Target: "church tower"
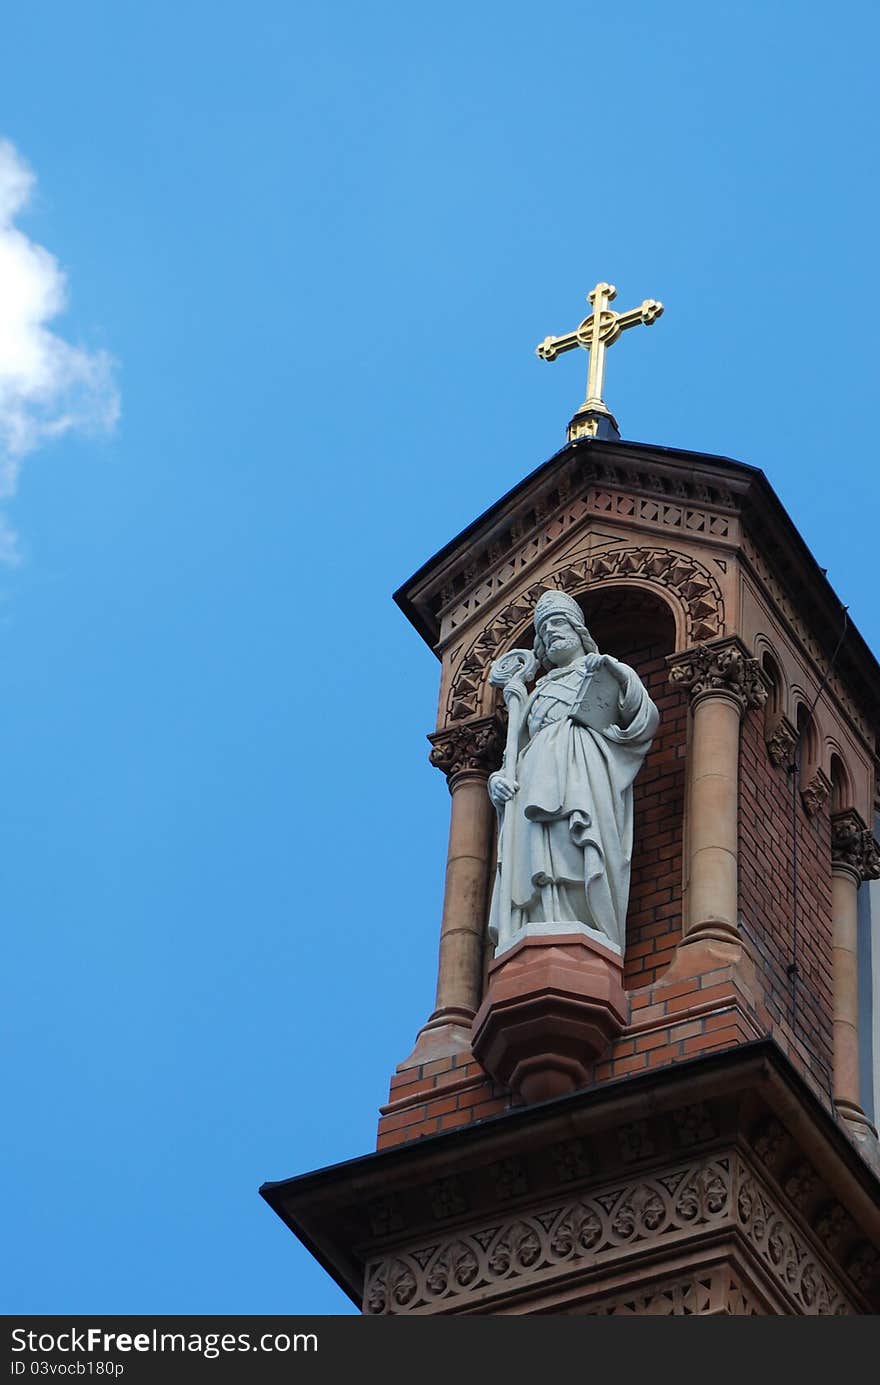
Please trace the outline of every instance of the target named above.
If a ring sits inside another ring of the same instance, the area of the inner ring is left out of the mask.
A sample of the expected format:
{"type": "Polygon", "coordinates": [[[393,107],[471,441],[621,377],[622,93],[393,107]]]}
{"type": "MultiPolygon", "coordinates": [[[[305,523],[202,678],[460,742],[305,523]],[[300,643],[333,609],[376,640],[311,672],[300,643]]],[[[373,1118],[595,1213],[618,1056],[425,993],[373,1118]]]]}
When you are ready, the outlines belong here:
{"type": "Polygon", "coordinates": [[[880,1312],[880,1167],[877,1044],[880,968],[877,838],[880,669],[761,471],[725,458],[624,441],[603,399],[605,351],[627,327],[655,322],[663,307],[650,299],[630,312],[612,312],[613,286],[600,283],[589,296],[592,311],[575,331],[539,345],[544,360],[579,346],[590,352],[587,395],[568,427],[567,443],[402,585],[394,600],[440,661],[439,712],[429,757],[448,782],[451,815],[435,1006],[391,1078],[374,1154],[262,1187],[263,1196],[366,1314],[542,1314],[856,1315],[880,1312]]]}

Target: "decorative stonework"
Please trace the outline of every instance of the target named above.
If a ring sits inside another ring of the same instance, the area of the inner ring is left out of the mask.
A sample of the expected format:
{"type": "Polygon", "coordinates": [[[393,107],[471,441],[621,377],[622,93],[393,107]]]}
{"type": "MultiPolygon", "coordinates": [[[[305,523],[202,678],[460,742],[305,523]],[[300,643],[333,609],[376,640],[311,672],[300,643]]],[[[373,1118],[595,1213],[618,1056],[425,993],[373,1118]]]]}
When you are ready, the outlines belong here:
{"type": "Polygon", "coordinates": [[[654,1144],[647,1121],[633,1121],[620,1126],[618,1130],[618,1144],[620,1156],[624,1163],[631,1163],[652,1156],[654,1152],[654,1144]]]}
{"type": "Polygon", "coordinates": [[[806,1213],[823,1187],[815,1170],[806,1160],[800,1159],[795,1162],[786,1172],[781,1185],[787,1197],[800,1212],[806,1213]]]}
{"type": "Polygon", "coordinates": [[[367,1207],[367,1213],[372,1234],[376,1236],[384,1236],[402,1230],[405,1225],[398,1198],[392,1195],[373,1200],[367,1207]]]}
{"type": "Polygon", "coordinates": [[[751,1145],[763,1163],[772,1169],[782,1157],[793,1149],[793,1143],[787,1131],[775,1117],[763,1118],[751,1135],[751,1145]]]}
{"type": "MultiPolygon", "coordinates": [[[[716,1230],[735,1229],[790,1312],[803,1315],[849,1315],[858,1311],[781,1201],[736,1155],[725,1154],[648,1174],[636,1175],[566,1200],[543,1204],[372,1259],[366,1268],[365,1313],[454,1312],[478,1293],[484,1303],[524,1288],[537,1293],[560,1279],[570,1282],[576,1270],[608,1268],[619,1274],[629,1258],[662,1245],[670,1249],[716,1230]]],[[[766,1312],[740,1284],[735,1287],[746,1297],[724,1304],[725,1295],[715,1296],[713,1308],[701,1291],[684,1306],[697,1281],[706,1290],[711,1271],[704,1276],[675,1278],[679,1291],[677,1312],[744,1311],[766,1312]]],[[[584,1309],[586,1313],[667,1311],[656,1297],[670,1292],[672,1283],[619,1292],[584,1309]]],[[[877,1270],[876,1252],[864,1241],[849,1253],[848,1272],[856,1285],[872,1286],[877,1270]]],[[[726,1278],[732,1274],[730,1265],[721,1271],[726,1278]]]]}
{"type": "Polygon", "coordinates": [[[805,1238],[752,1176],[746,1173],[740,1183],[736,1200],[736,1216],[738,1225],[771,1274],[803,1315],[850,1315],[855,1311],[814,1257],[805,1238]]]}
{"type": "Polygon", "coordinates": [[[871,880],[880,878],[880,846],[854,810],[848,809],[832,816],[832,866],[847,867],[857,874],[861,880],[871,880]]]}
{"type": "Polygon", "coordinates": [[[880,1256],[874,1246],[864,1240],[859,1242],[851,1254],[847,1262],[847,1272],[855,1284],[866,1294],[871,1293],[880,1277],[880,1256]]]}
{"type": "Polygon", "coordinates": [[[558,1181],[562,1183],[580,1181],[592,1173],[593,1161],[586,1142],[580,1139],[574,1139],[562,1143],[554,1147],[552,1152],[554,1165],[558,1181]]]}
{"type": "Polygon", "coordinates": [[[726,694],[734,696],[743,710],[762,707],[767,699],[767,690],[761,673],[759,661],[746,655],[738,643],[726,642],[720,644],[703,644],[684,655],[677,656],[670,667],[669,679],[672,684],[689,690],[692,700],[707,694],[726,694]]]}
{"type": "Polygon", "coordinates": [[[593,1195],[547,1205],[431,1243],[370,1262],[367,1267],[364,1302],[366,1314],[410,1312],[435,1306],[450,1309],[479,1289],[509,1290],[520,1279],[535,1284],[585,1263],[597,1264],[626,1250],[729,1221],[732,1203],[732,1164],[726,1156],[702,1166],[684,1165],[650,1178],[637,1178],[613,1184],[593,1195]]]}
{"type": "Polygon", "coordinates": [[[765,1316],[767,1309],[727,1270],[723,1268],[674,1279],[670,1282],[654,1285],[640,1293],[620,1293],[592,1304],[583,1311],[585,1316],[631,1315],[646,1316],[728,1315],[733,1316],[765,1316]]]}
{"type": "Polygon", "coordinates": [[[486,717],[433,734],[428,737],[432,745],[429,757],[431,763],[445,774],[448,780],[465,770],[480,772],[488,777],[489,773],[497,767],[503,753],[504,735],[496,717],[486,717]]]}
{"type": "Polygon", "coordinates": [[[785,717],[781,717],[770,731],[765,740],[769,758],[775,766],[787,769],[793,764],[797,743],[797,731],[785,717]]]}
{"type": "Polygon", "coordinates": [[[791,1205],[805,1220],[818,1240],[859,1289],[870,1296],[874,1289],[876,1272],[880,1267],[880,1258],[873,1246],[861,1238],[858,1226],[844,1207],[832,1196],[812,1164],[802,1156],[791,1157],[796,1147],[792,1137],[779,1121],[772,1117],[761,1121],[751,1135],[752,1147],[791,1205]]]}
{"type": "Polygon", "coordinates": [[[521,1160],[516,1158],[507,1158],[492,1166],[491,1175],[497,1200],[506,1201],[512,1198],[526,1194],[529,1188],[528,1178],[525,1167],[521,1160]]]}
{"type": "Polygon", "coordinates": [[[525,504],[482,545],[476,545],[465,568],[440,591],[446,629],[451,632],[512,583],[516,581],[552,547],[591,516],[628,521],[701,538],[729,540],[733,531],[734,498],[726,486],[653,470],[644,465],[576,458],[561,470],[545,491],[525,504]]]}
{"type": "Polygon", "coordinates": [[[821,812],[828,800],[831,788],[830,781],[821,769],[817,769],[812,776],[806,786],[801,792],[801,798],[805,809],[810,816],[814,816],[821,812]]]}
{"type": "Polygon", "coordinates": [[[468,1202],[458,1178],[448,1177],[439,1180],[428,1187],[428,1198],[432,1215],[437,1220],[444,1220],[461,1215],[468,1210],[468,1202]]]}
{"type": "Polygon", "coordinates": [[[708,1108],[703,1102],[674,1111],[672,1118],[678,1144],[683,1147],[691,1147],[715,1136],[717,1127],[708,1108]]]}
{"type": "Polygon", "coordinates": [[[454,676],[446,707],[446,723],[455,723],[476,715],[481,709],[489,668],[531,619],[538,599],[548,587],[574,595],[581,595],[598,583],[634,581],[663,588],[683,610],[687,643],[714,638],[724,633],[724,609],[720,587],[714,576],[691,556],[670,550],[648,547],[628,547],[585,557],[568,563],[528,588],[495,615],[473,641],[454,676]]]}
{"type": "Polygon", "coordinates": [[[817,1216],[814,1224],[816,1233],[826,1248],[834,1254],[838,1254],[846,1242],[852,1239],[856,1230],[855,1223],[843,1207],[838,1202],[832,1201],[824,1205],[817,1216]]]}

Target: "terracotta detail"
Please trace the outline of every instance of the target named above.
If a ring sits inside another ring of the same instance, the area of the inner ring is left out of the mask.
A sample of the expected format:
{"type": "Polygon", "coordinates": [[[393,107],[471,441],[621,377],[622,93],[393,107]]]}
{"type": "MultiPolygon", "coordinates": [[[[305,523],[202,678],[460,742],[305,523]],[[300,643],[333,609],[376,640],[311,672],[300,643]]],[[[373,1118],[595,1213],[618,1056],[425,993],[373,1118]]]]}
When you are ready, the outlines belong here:
{"type": "Polygon", "coordinates": [[[804,1315],[849,1315],[856,1311],[830,1277],[825,1273],[810,1249],[809,1243],[771,1195],[751,1174],[744,1172],[736,1197],[736,1222],[779,1285],[794,1301],[798,1312],[804,1315]]]}
{"type": "Polygon", "coordinates": [[[652,547],[627,547],[572,560],[529,587],[495,614],[472,642],[454,676],[447,701],[445,721],[448,725],[476,715],[482,706],[490,664],[509,646],[516,635],[532,618],[535,605],[542,592],[550,587],[578,596],[597,583],[635,581],[664,588],[683,610],[688,642],[711,638],[724,632],[724,609],[720,586],[710,571],[689,555],[652,547]]]}
{"type": "Polygon", "coordinates": [[[500,1201],[506,1201],[525,1194],[529,1191],[529,1184],[525,1166],[521,1160],[516,1158],[507,1158],[493,1165],[490,1171],[496,1199],[500,1201]]]}
{"type": "Polygon", "coordinates": [[[564,1183],[580,1181],[590,1175],[593,1170],[593,1159],[586,1141],[579,1139],[574,1139],[555,1146],[552,1152],[554,1165],[558,1181],[564,1183]]]}
{"type": "Polygon", "coordinates": [[[767,698],[767,690],[758,660],[747,656],[738,640],[727,640],[710,644],[703,644],[683,655],[676,655],[670,667],[670,680],[674,685],[688,688],[693,701],[706,694],[727,694],[735,699],[743,711],[763,706],[767,698]]]}
{"type": "Polygon", "coordinates": [[[459,1178],[453,1177],[446,1177],[429,1186],[428,1195],[432,1214],[436,1220],[444,1220],[467,1212],[469,1205],[459,1178]]]}
{"type": "Polygon", "coordinates": [[[797,732],[788,719],[783,715],[769,731],[765,738],[768,754],[771,761],[775,766],[787,769],[793,764],[797,742],[797,732]]]}
{"type": "Polygon", "coordinates": [[[428,736],[432,746],[429,756],[430,762],[444,773],[450,781],[464,771],[478,772],[487,778],[500,761],[504,746],[504,731],[497,718],[491,715],[428,736]]]}
{"type": "MultiPolygon", "coordinates": [[[[742,1240],[789,1312],[809,1316],[850,1315],[858,1310],[774,1192],[734,1153],[721,1153],[714,1157],[665,1167],[655,1174],[643,1173],[603,1184],[570,1198],[531,1205],[502,1219],[477,1225],[373,1259],[367,1267],[363,1310],[369,1314],[452,1312],[472,1301],[477,1291],[485,1305],[522,1285],[533,1293],[580,1270],[619,1269],[634,1258],[684,1239],[726,1230],[742,1240]]],[[[654,1285],[646,1293],[596,1297],[584,1312],[643,1312],[660,1289],[654,1285]]],[[[850,1257],[865,1283],[873,1280],[872,1246],[850,1257]]],[[[709,1312],[709,1295],[701,1293],[687,1311],[682,1305],[677,1311],[709,1312]]],[[[767,1312],[749,1294],[747,1312],[767,1312]]],[[[726,1311],[743,1311],[743,1301],[736,1298],[726,1311]]]]}
{"type": "Polygon", "coordinates": [[[482,546],[475,547],[471,558],[454,580],[441,587],[440,597],[449,628],[454,629],[541,559],[544,550],[584,524],[590,515],[646,524],[691,537],[729,541],[735,524],[730,513],[735,503],[731,491],[721,483],[709,484],[686,475],[669,476],[653,472],[649,465],[576,460],[557,472],[554,483],[518,511],[482,546]],[[706,506],[727,509],[726,515],[706,506]]]}
{"type": "Polygon", "coordinates": [[[622,962],[612,951],[585,937],[570,935],[526,937],[491,964],[486,994],[473,1023],[472,1044],[475,1057],[497,1081],[519,1093],[526,1102],[542,1101],[587,1084],[593,1062],[626,1025],[629,1010],[621,982],[622,962]]]}
{"type": "Polygon", "coordinates": [[[376,1236],[384,1236],[403,1230],[406,1224],[401,1207],[400,1200],[395,1194],[375,1199],[367,1205],[367,1214],[372,1234],[376,1236]]]}
{"type": "Polygon", "coordinates": [[[677,1143],[684,1148],[699,1144],[714,1137],[717,1132],[711,1113],[703,1102],[677,1110],[673,1116],[673,1123],[676,1131],[677,1143]]]}
{"type": "Polygon", "coordinates": [[[650,1286],[640,1293],[626,1292],[601,1299],[583,1310],[584,1315],[595,1316],[628,1315],[670,1316],[701,1315],[764,1316],[767,1309],[739,1281],[728,1268],[720,1268],[650,1286]]]}
{"type": "Polygon", "coordinates": [[[871,880],[880,878],[880,846],[854,810],[848,809],[832,815],[832,866],[849,868],[861,880],[871,880]]]}
{"type": "Polygon", "coordinates": [[[805,809],[810,816],[815,816],[823,809],[829,798],[831,787],[829,779],[821,769],[817,769],[811,777],[808,783],[801,793],[801,798],[805,809]]]}
{"type": "Polygon", "coordinates": [[[652,1156],[656,1150],[647,1120],[640,1120],[625,1123],[619,1127],[617,1134],[620,1157],[623,1163],[630,1164],[652,1156]]]}

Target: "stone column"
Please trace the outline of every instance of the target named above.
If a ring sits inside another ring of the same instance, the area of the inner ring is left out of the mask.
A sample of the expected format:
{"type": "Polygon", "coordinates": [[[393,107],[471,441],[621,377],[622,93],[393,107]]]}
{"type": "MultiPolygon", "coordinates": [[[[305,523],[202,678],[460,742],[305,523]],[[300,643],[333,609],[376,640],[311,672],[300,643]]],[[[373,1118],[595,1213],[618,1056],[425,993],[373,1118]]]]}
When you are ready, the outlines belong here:
{"type": "Polygon", "coordinates": [[[487,776],[501,764],[505,736],[498,720],[493,716],[464,723],[431,735],[430,761],[446,774],[452,800],[444,898],[439,947],[438,977],[434,1011],[420,1032],[414,1052],[403,1067],[431,1060],[469,1047],[471,1023],[481,1000],[483,947],[487,915],[489,869],[496,816],[487,791],[487,776]]]}
{"type": "Polygon", "coordinates": [[[852,808],[832,815],[833,992],[833,1080],[835,1105],[839,1116],[850,1126],[852,1133],[863,1137],[876,1134],[860,1105],[857,944],[857,894],[861,881],[880,878],[880,848],[858,814],[852,808]]]}
{"type": "Polygon", "coordinates": [[[757,660],[748,657],[737,640],[727,640],[722,643],[701,646],[671,661],[670,682],[691,691],[692,726],[687,781],[687,847],[688,919],[683,943],[711,940],[737,944],[741,942],[738,925],[739,738],[741,717],[747,708],[763,706],[767,695],[757,660]]]}

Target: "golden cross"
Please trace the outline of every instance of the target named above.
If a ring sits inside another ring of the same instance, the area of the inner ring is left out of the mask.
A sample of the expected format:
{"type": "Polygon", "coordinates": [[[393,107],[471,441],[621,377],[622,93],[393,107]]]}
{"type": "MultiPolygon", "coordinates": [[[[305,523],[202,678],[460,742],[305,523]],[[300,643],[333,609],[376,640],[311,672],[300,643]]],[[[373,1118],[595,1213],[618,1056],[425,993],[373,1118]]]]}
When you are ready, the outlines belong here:
{"type": "Polygon", "coordinates": [[[616,287],[601,281],[588,295],[588,301],[593,307],[592,313],[584,319],[574,331],[559,337],[548,336],[535,349],[542,360],[552,361],[560,354],[579,346],[589,351],[589,368],[586,397],[569,426],[569,438],[595,432],[595,427],[578,426],[578,415],[602,413],[615,422],[603,399],[606,348],[612,345],[624,330],[638,324],[651,325],[663,312],[663,304],[646,298],[639,307],[620,313],[611,311],[608,305],[616,296],[616,287]]]}

